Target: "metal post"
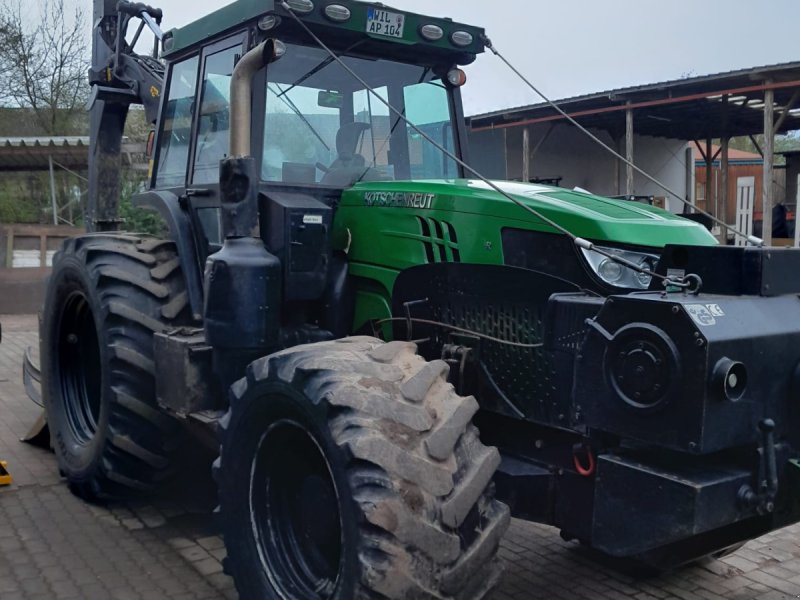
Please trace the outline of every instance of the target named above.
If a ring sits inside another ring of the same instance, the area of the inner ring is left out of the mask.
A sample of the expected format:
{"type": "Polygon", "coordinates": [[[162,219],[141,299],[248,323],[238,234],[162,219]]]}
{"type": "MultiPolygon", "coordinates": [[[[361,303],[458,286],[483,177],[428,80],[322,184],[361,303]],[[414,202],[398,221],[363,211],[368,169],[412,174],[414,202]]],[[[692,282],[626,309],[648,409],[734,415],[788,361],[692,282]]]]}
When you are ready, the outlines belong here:
{"type": "MultiPolygon", "coordinates": [[[[721,155],[720,159],[721,163],[721,212],[717,215],[723,222],[728,223],[729,181],[729,144],[730,138],[728,134],[729,116],[729,95],[724,95],[722,101],[722,125],[723,133],[720,140],[721,146],[721,155]]],[[[720,236],[720,241],[723,245],[727,243],[727,230],[721,227],[720,236]]]]}
{"type": "MultiPolygon", "coordinates": [[[[723,222],[728,223],[728,202],[729,196],[728,192],[729,178],[729,144],[730,138],[724,136],[721,140],[721,195],[722,201],[720,214],[718,216],[723,222]]],[[[722,227],[720,240],[722,244],[727,244],[727,231],[722,227]]]]}
{"type": "MultiPolygon", "coordinates": [[[[633,151],[634,153],[633,142],[634,129],[633,122],[633,110],[629,107],[626,111],[626,159],[630,162],[626,166],[626,195],[630,196],[634,194],[634,170],[630,163],[634,160],[633,151]]],[[[629,100],[628,102],[629,106],[631,103],[629,100]]]]}
{"type": "MultiPolygon", "coordinates": [[[[686,182],[685,190],[686,194],[686,199],[692,206],[696,206],[696,169],[693,149],[689,146],[686,146],[684,154],[685,158],[686,182]]],[[[684,214],[688,214],[690,210],[687,205],[683,205],[681,212],[684,214]]]]}
{"type": "Polygon", "coordinates": [[[47,235],[43,233],[40,237],[40,267],[47,267],[47,235]]]}
{"type": "Polygon", "coordinates": [[[712,190],[713,153],[712,152],[712,140],[709,136],[706,141],[705,160],[706,166],[704,204],[705,204],[702,208],[709,213],[713,213],[712,190]]]}
{"type": "Polygon", "coordinates": [[[13,226],[9,226],[7,230],[6,249],[6,259],[5,268],[13,268],[14,232],[13,226]]]}
{"type": "Polygon", "coordinates": [[[798,227],[797,207],[800,207],[800,174],[798,174],[796,182],[797,182],[796,191],[795,220],[794,247],[800,247],[800,227],[798,227]]]}
{"type": "Polygon", "coordinates": [[[528,126],[525,126],[523,130],[522,151],[522,182],[527,183],[530,181],[530,132],[528,126]]]}
{"type": "MultiPolygon", "coordinates": [[[[765,135],[763,154],[764,161],[763,166],[762,209],[762,238],[766,246],[772,245],[772,222],[773,192],[772,188],[774,153],[774,93],[773,89],[766,89],[764,97],[764,137],[765,135]]],[[[772,83],[768,80],[767,84],[772,83]]]]}
{"type": "Polygon", "coordinates": [[[502,130],[503,134],[503,143],[504,159],[505,179],[509,179],[509,157],[508,134],[508,128],[505,128],[502,130]]]}
{"type": "Polygon", "coordinates": [[[53,216],[53,224],[58,226],[58,211],[57,204],[55,187],[54,168],[53,163],[52,156],[48,156],[49,164],[50,187],[51,197],[53,216]]]}

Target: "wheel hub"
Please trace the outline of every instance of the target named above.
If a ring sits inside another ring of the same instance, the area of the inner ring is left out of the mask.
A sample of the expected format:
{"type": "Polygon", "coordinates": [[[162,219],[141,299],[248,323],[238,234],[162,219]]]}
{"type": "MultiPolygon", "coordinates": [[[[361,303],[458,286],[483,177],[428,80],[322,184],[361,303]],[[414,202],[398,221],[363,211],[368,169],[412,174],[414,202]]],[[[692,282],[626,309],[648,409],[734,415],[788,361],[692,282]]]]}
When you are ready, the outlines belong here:
{"type": "Polygon", "coordinates": [[[288,598],[331,598],[338,582],[342,556],[342,528],[339,502],[330,468],[317,442],[303,426],[293,421],[282,421],[272,425],[262,437],[251,468],[250,499],[251,522],[263,566],[273,586],[288,598]]]}
{"type": "Polygon", "coordinates": [[[74,293],[66,301],[62,315],[58,336],[58,345],[59,385],[69,428],[75,440],[80,444],[85,445],[90,443],[96,435],[101,415],[101,393],[100,352],[97,333],[92,313],[87,298],[81,293],[74,293]]]}

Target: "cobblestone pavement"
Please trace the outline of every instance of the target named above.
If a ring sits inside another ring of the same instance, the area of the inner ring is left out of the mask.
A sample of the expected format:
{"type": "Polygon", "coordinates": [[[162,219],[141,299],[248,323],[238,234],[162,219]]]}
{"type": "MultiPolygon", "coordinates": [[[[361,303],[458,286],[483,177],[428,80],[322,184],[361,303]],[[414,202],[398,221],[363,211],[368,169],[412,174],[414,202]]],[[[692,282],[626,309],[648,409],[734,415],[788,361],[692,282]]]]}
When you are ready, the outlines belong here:
{"type": "MultiPolygon", "coordinates": [[[[183,470],[195,477],[176,482],[157,496],[144,502],[97,507],[74,498],[59,477],[53,454],[18,441],[38,415],[38,409],[25,395],[20,376],[24,349],[36,343],[35,317],[0,316],[4,334],[0,349],[0,459],[8,461],[15,484],[0,490],[0,600],[62,598],[89,599],[211,599],[236,597],[231,579],[222,573],[223,543],[215,533],[211,514],[214,493],[208,467],[211,457],[192,457],[193,464],[183,470]]],[[[564,543],[554,529],[514,520],[500,550],[507,570],[492,600],[562,599],[601,600],[782,600],[800,597],[800,527],[794,526],[751,542],[731,556],[653,578],[637,578],[586,552],[577,545],[564,543]]]]}

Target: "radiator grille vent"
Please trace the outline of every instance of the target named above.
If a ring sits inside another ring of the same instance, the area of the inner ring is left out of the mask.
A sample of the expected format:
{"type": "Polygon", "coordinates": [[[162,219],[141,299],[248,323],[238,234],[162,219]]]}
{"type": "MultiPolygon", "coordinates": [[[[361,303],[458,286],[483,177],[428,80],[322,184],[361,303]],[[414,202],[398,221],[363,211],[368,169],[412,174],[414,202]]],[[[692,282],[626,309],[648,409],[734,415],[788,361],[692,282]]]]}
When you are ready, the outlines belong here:
{"type": "Polygon", "coordinates": [[[456,231],[451,223],[427,217],[417,216],[425,249],[427,263],[450,262],[460,262],[461,258],[456,231]]]}

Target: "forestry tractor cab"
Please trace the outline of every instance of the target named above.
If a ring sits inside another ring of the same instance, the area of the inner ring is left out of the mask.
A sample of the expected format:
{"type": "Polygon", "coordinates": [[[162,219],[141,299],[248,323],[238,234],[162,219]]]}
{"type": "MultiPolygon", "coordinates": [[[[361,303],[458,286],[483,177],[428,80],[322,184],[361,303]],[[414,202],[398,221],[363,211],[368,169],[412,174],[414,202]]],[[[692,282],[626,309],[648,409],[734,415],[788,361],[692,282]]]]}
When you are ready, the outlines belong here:
{"type": "Polygon", "coordinates": [[[117,499],[151,490],[169,474],[178,442],[213,445],[228,570],[243,598],[481,598],[499,579],[497,547],[512,515],[558,527],[564,537],[612,555],[670,566],[725,550],[800,519],[800,258],[796,250],[719,246],[704,227],[657,208],[548,186],[486,180],[470,169],[461,99],[462,71],[489,42],[480,28],[355,0],[238,0],[183,28],[161,33],[161,11],[140,4],[95,0],[89,226],[98,232],[68,240],[56,257],[41,320],[42,384],[51,441],[70,489],[90,501],[117,499]],[[159,212],[169,229],[165,239],[118,231],[119,147],[128,106],[141,103],[156,129],[150,183],[134,202],[159,212]],[[131,21],[139,19],[161,40],[152,56],[139,56],[125,37],[131,21]]]}

